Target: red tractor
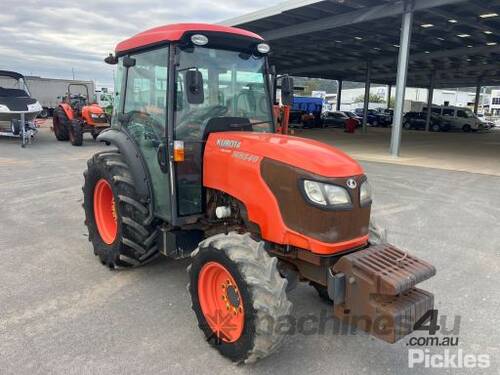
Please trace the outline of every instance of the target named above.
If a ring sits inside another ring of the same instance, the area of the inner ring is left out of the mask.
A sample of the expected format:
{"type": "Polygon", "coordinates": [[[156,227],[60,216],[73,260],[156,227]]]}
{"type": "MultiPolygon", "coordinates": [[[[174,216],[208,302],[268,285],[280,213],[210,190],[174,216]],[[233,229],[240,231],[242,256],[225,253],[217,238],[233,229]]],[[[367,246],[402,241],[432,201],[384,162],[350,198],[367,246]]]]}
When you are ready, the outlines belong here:
{"type": "MultiPolygon", "coordinates": [[[[361,166],[342,151],[316,141],[276,133],[272,104],[271,70],[268,63],[269,45],[258,35],[238,28],[201,24],[176,24],[148,30],[118,44],[114,53],[104,61],[116,65],[118,96],[111,128],[99,134],[98,140],[114,146],[93,156],[88,162],[83,189],[85,221],[94,250],[102,264],[113,269],[144,265],[161,254],[174,259],[191,258],[188,287],[198,324],[210,343],[223,355],[237,362],[254,362],[276,350],[286,333],[269,327],[291,312],[292,305],[286,293],[301,281],[310,283],[323,298],[333,303],[332,311],[335,316],[359,327],[388,342],[395,342],[412,331],[415,322],[433,307],[433,295],[414,286],[436,273],[433,266],[384,241],[382,232],[375,230],[370,221],[372,199],[370,186],[361,166]]],[[[283,103],[288,104],[294,88],[291,78],[282,76],[283,103]]]]}
{"type": "Polygon", "coordinates": [[[81,84],[69,84],[67,94],[54,112],[53,117],[53,129],[57,140],[62,141],[70,140],[71,144],[75,146],[81,146],[83,142],[83,134],[87,132],[92,134],[94,140],[105,129],[109,128],[109,123],[107,115],[101,107],[95,103],[91,103],[89,93],[88,86],[81,84]]]}

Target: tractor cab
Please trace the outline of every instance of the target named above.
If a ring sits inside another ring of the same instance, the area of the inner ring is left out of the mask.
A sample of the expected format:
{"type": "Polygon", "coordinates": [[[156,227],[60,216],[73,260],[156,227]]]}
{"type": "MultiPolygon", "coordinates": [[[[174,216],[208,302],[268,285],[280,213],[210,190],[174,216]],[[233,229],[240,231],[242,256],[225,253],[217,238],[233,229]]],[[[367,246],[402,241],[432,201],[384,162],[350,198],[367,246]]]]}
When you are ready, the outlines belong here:
{"type": "Polygon", "coordinates": [[[202,183],[203,149],[209,135],[214,132],[241,131],[271,133],[275,130],[267,56],[270,48],[258,35],[242,30],[229,33],[226,27],[196,25],[172,25],[147,31],[118,44],[115,56],[110,56],[106,61],[117,65],[115,89],[116,95],[112,128],[124,131],[131,137],[143,156],[152,186],[152,192],[170,190],[165,194],[153,194],[155,213],[164,219],[177,224],[194,220],[203,213],[205,202],[202,183]],[[161,34],[165,40],[155,40],[161,34]]]}

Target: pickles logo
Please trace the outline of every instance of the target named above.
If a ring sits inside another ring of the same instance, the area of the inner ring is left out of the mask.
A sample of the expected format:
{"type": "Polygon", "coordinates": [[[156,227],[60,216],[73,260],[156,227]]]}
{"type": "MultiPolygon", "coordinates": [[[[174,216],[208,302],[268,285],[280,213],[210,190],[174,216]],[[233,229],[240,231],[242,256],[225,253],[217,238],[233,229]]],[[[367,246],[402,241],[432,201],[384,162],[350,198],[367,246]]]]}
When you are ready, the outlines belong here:
{"type": "Polygon", "coordinates": [[[241,142],[236,140],[224,139],[217,139],[216,143],[218,147],[223,148],[229,148],[236,149],[240,148],[241,144],[241,142]]]}

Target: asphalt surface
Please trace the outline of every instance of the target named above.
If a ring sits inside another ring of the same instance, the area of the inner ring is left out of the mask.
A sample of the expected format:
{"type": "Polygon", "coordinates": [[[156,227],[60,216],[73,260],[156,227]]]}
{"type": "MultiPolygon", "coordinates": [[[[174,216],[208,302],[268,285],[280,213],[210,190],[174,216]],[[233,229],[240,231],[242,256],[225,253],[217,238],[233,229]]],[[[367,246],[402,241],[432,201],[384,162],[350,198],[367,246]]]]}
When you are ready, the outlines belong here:
{"type": "MultiPolygon", "coordinates": [[[[375,190],[374,211],[381,225],[387,227],[390,241],[437,266],[438,274],[420,286],[434,292],[439,313],[448,316],[447,325],[452,326],[455,316],[460,316],[459,347],[465,354],[489,354],[491,363],[488,369],[453,369],[427,370],[421,367],[408,369],[408,339],[391,345],[360,333],[350,335],[332,334],[332,320],[327,324],[325,333],[309,335],[298,333],[287,337],[279,352],[252,366],[237,366],[218,355],[205,341],[195,322],[186,288],[186,261],[159,260],[142,268],[114,272],[102,266],[91,250],[83,220],[81,185],[83,181],[82,172],[88,157],[105,146],[95,144],[89,136],[80,148],[56,141],[48,129],[43,129],[35,143],[22,150],[14,139],[0,139],[0,374],[125,374],[191,373],[196,374],[261,374],[276,373],[299,374],[406,374],[449,373],[498,374],[500,354],[498,320],[500,309],[500,177],[377,163],[363,163],[375,190]]],[[[331,307],[319,299],[312,288],[304,284],[291,292],[289,297],[294,305],[294,316],[318,315],[331,307]]],[[[430,348],[431,353],[443,353],[443,348],[430,348]]]]}

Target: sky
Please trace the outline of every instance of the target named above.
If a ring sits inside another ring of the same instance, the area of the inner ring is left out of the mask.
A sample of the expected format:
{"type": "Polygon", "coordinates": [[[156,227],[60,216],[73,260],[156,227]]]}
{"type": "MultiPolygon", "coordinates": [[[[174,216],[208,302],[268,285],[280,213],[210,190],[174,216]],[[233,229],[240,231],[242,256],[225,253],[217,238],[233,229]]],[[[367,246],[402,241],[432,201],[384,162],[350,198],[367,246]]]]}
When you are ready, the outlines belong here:
{"type": "Polygon", "coordinates": [[[73,71],[75,79],[94,80],[98,87],[112,87],[113,77],[113,67],[104,63],[103,59],[112,51],[118,42],[146,29],[164,24],[183,22],[201,22],[214,23],[277,4],[283,0],[125,0],[121,1],[105,0],[65,1],[57,0],[0,0],[0,69],[17,71],[25,75],[35,75],[44,77],[69,79],[73,77],[73,71]]]}

